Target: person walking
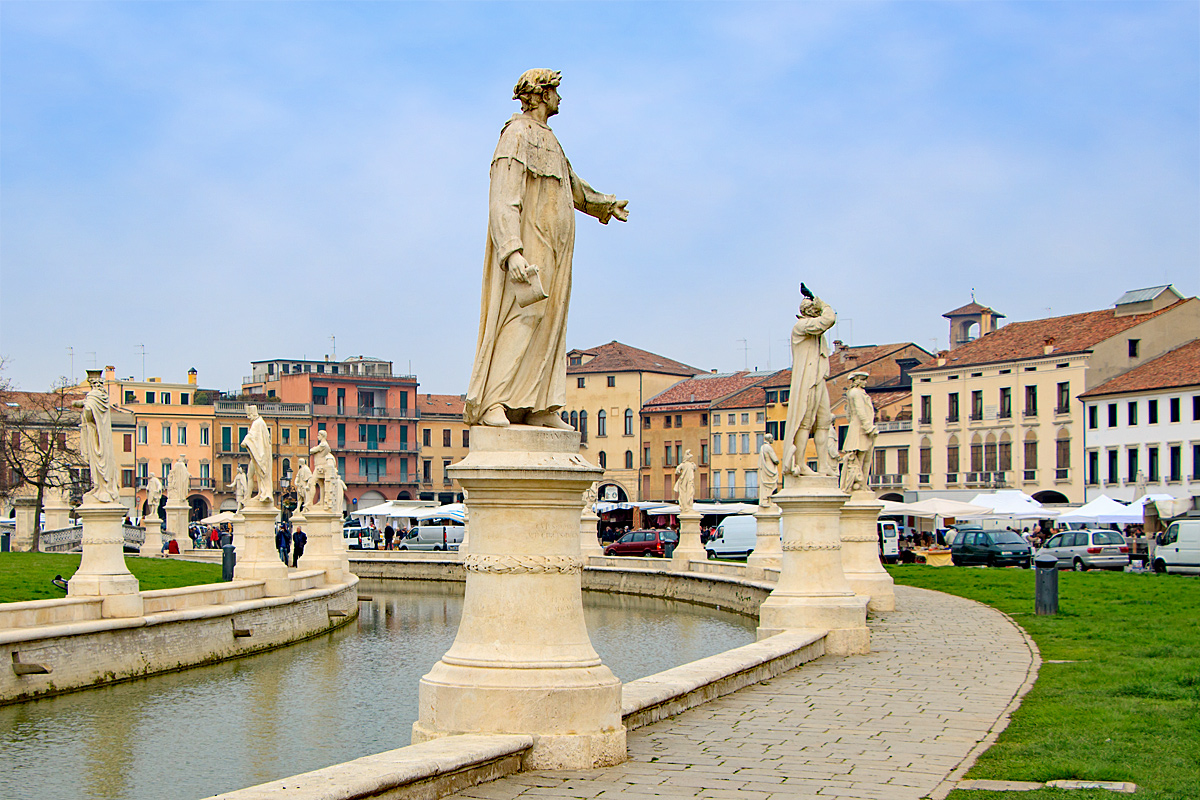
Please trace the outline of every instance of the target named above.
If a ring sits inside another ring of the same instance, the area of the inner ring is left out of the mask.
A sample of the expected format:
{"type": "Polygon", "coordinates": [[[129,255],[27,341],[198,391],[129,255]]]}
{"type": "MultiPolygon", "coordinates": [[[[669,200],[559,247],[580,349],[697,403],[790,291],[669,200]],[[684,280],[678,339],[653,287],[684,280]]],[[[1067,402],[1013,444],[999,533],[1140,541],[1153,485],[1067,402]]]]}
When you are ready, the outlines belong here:
{"type": "Polygon", "coordinates": [[[281,537],[280,556],[284,564],[288,563],[290,554],[292,547],[292,535],[289,527],[287,523],[281,523],[281,537]]]}
{"type": "Polygon", "coordinates": [[[297,568],[298,560],[302,557],[307,541],[307,537],[302,529],[297,529],[292,537],[293,552],[293,559],[292,566],[297,568]]]}
{"type": "Polygon", "coordinates": [[[395,532],[392,526],[389,523],[384,530],[384,534],[385,550],[391,551],[392,549],[395,532]]]}

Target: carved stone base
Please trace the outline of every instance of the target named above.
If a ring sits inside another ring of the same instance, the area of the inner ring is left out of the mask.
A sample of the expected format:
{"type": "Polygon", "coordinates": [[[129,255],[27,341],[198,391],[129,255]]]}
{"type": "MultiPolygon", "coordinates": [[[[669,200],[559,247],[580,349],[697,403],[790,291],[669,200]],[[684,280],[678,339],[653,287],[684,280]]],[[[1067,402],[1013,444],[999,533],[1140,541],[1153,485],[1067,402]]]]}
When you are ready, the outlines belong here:
{"type": "Polygon", "coordinates": [[[294,514],[291,519],[293,531],[303,530],[307,538],[304,552],[297,562],[297,568],[305,570],[321,569],[325,571],[327,584],[346,582],[350,573],[349,560],[338,545],[343,537],[341,517],[334,513],[321,510],[310,510],[303,514],[294,514]]]}
{"type": "Polygon", "coordinates": [[[121,503],[98,503],[86,502],[77,509],[82,522],[82,554],[79,568],[68,582],[68,595],[80,597],[103,597],[101,615],[106,618],[138,617],[143,615],[143,604],[137,579],[129,572],[124,559],[124,536],[123,523],[127,510],[121,503]]]}
{"type": "Polygon", "coordinates": [[[9,547],[15,552],[26,552],[32,550],[34,533],[39,524],[36,507],[36,497],[20,497],[13,500],[15,511],[15,525],[13,539],[9,547]]]}
{"type": "Polygon", "coordinates": [[[771,507],[761,508],[755,515],[757,521],[755,549],[750,555],[747,560],[748,567],[760,570],[767,567],[780,568],[782,555],[780,532],[780,525],[781,509],[772,502],[771,507]]]}
{"type": "Polygon", "coordinates": [[[234,580],[261,580],[266,582],[265,591],[266,596],[287,596],[290,592],[288,566],[281,561],[275,543],[275,525],[278,512],[273,503],[262,503],[250,499],[233,523],[237,545],[234,580]]]}
{"type": "Polygon", "coordinates": [[[43,511],[45,522],[44,530],[56,530],[65,528],[70,526],[70,508],[69,499],[65,491],[61,489],[46,488],[43,511]]]}
{"type": "Polygon", "coordinates": [[[706,559],[706,552],[701,541],[700,523],[702,515],[696,512],[679,514],[680,529],[678,545],[673,553],[671,566],[674,571],[688,571],[690,562],[694,560],[702,561],[706,559]]]}
{"type": "Polygon", "coordinates": [[[413,725],[413,743],[464,733],[518,733],[534,735],[535,743],[525,762],[532,769],[587,769],[619,763],[626,758],[620,683],[591,647],[582,610],[580,528],[583,492],[602,472],[579,456],[580,435],[576,432],[516,425],[505,428],[472,426],[470,455],[449,470],[470,495],[471,553],[464,558],[467,575],[461,622],[453,646],[419,683],[419,720],[413,725]]]}
{"type": "Polygon", "coordinates": [[[188,534],[188,525],[190,513],[190,507],[185,503],[178,503],[168,502],[165,507],[166,519],[166,541],[177,540],[180,554],[193,547],[193,543],[188,534]]]}
{"type": "Polygon", "coordinates": [[[875,499],[873,491],[855,491],[841,510],[841,532],[843,568],[847,581],[856,594],[869,597],[868,611],[893,611],[896,606],[893,580],[881,564],[879,556],[877,518],[884,505],[875,499]]]}
{"type": "Polygon", "coordinates": [[[141,523],[145,530],[145,539],[139,551],[139,556],[158,556],[162,554],[163,537],[162,532],[162,521],[154,511],[153,516],[144,517],[141,523]]]}
{"type": "Polygon", "coordinates": [[[603,550],[599,543],[598,536],[598,529],[599,517],[589,508],[585,508],[582,514],[580,524],[580,546],[583,559],[586,567],[589,558],[593,556],[603,556],[603,550]]]}
{"type": "Polygon", "coordinates": [[[848,497],[838,489],[836,478],[820,476],[790,478],[786,487],[774,497],[782,511],[781,568],[778,584],[760,608],[759,639],[785,630],[800,629],[824,629],[829,631],[825,644],[827,653],[837,655],[869,652],[869,632],[866,626],[866,609],[868,598],[856,596],[843,574],[840,532],[840,510],[848,497]]]}

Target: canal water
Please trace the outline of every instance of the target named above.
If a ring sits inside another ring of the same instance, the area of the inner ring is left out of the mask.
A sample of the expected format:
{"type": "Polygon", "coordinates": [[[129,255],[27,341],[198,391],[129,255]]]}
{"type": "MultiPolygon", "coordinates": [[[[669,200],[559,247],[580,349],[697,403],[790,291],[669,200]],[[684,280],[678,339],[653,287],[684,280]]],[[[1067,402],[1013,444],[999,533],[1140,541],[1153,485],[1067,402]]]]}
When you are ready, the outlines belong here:
{"type": "MultiPolygon", "coordinates": [[[[417,682],[452,644],[461,613],[462,584],[361,581],[359,591],[373,599],[359,603],[359,620],[333,633],[267,653],[167,675],[0,708],[0,798],[28,800],[193,800],[407,745],[417,713],[417,682]]],[[[754,619],[676,601],[585,592],[585,616],[594,649],[622,681],[629,681],[754,641],[754,619]]]]}

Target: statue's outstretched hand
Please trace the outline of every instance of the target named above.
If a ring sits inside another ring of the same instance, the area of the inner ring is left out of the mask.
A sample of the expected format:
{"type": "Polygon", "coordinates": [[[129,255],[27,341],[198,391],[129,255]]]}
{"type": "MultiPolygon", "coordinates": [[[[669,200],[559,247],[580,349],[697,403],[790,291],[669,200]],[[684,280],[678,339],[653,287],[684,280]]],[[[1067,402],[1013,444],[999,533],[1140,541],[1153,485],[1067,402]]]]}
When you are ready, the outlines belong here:
{"type": "Polygon", "coordinates": [[[628,221],[629,213],[627,208],[628,200],[618,200],[613,203],[611,210],[611,213],[613,217],[622,222],[628,221]]]}

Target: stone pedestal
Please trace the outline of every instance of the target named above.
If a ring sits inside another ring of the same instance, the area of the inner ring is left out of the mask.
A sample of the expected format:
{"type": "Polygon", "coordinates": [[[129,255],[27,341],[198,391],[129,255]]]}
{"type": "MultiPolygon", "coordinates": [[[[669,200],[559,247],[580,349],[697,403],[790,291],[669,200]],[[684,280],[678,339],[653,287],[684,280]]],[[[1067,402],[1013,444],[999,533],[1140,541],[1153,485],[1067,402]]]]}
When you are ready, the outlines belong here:
{"type": "Polygon", "coordinates": [[[598,532],[599,516],[589,507],[585,506],[580,522],[580,547],[585,567],[590,557],[595,556],[603,556],[603,550],[599,543],[598,532]]]}
{"type": "Polygon", "coordinates": [[[188,534],[188,525],[190,513],[190,507],[185,503],[168,502],[165,507],[166,519],[166,541],[173,539],[177,540],[180,553],[192,548],[193,544],[188,534]]]}
{"type": "Polygon", "coordinates": [[[780,526],[781,508],[772,502],[770,506],[765,508],[761,507],[755,514],[757,523],[755,548],[747,560],[748,570],[758,570],[758,578],[762,577],[761,571],[767,567],[778,569],[781,565],[782,556],[780,526]]]}
{"type": "Polygon", "coordinates": [[[15,511],[15,527],[10,549],[15,552],[27,552],[32,550],[34,534],[39,525],[36,503],[36,497],[20,497],[13,500],[15,511]]]}
{"type": "Polygon", "coordinates": [[[691,561],[696,560],[704,561],[707,557],[701,539],[700,523],[702,515],[695,511],[688,513],[681,513],[678,518],[680,523],[679,542],[672,556],[671,568],[676,571],[689,571],[691,561]]]}
{"type": "Polygon", "coordinates": [[[233,520],[234,538],[236,547],[235,580],[265,580],[265,595],[270,596],[285,596],[291,593],[288,566],[280,560],[279,550],[275,546],[275,525],[278,512],[272,502],[263,503],[252,499],[247,501],[238,519],[233,520]]]}
{"type": "Polygon", "coordinates": [[[137,579],[129,572],[124,559],[124,537],[123,522],[128,510],[119,503],[97,503],[85,497],[84,503],[77,509],[82,522],[82,554],[79,568],[68,582],[68,595],[75,597],[103,597],[101,613],[104,618],[138,617],[143,615],[143,604],[137,579]]]}
{"type": "Polygon", "coordinates": [[[471,550],[464,560],[467,577],[461,622],[453,646],[419,683],[419,720],[413,725],[413,743],[450,735],[473,733],[529,733],[536,741],[525,762],[532,769],[587,769],[619,763],[626,759],[625,732],[621,716],[621,685],[591,646],[582,610],[580,530],[582,494],[602,473],[579,455],[580,436],[577,432],[516,425],[505,428],[471,427],[469,455],[449,471],[470,494],[471,550]]]}
{"type": "Polygon", "coordinates": [[[71,526],[69,498],[64,490],[49,488],[45,492],[43,511],[45,520],[44,530],[58,530],[71,526]]]}
{"type": "Polygon", "coordinates": [[[857,595],[869,597],[868,611],[891,611],[896,609],[893,580],[880,563],[877,518],[884,505],[876,500],[872,491],[853,492],[841,511],[841,534],[843,570],[848,583],[857,595]]]}
{"type": "Polygon", "coordinates": [[[139,551],[140,556],[161,556],[163,539],[162,532],[162,521],[157,514],[157,509],[153,509],[150,514],[142,519],[141,524],[145,531],[145,539],[139,551]]]}
{"type": "Polygon", "coordinates": [[[298,569],[307,570],[318,569],[326,571],[326,584],[343,583],[349,578],[349,563],[340,544],[342,540],[342,528],[340,515],[322,510],[310,510],[302,514],[294,514],[291,519],[293,531],[303,530],[308,538],[303,553],[297,562],[298,569]]]}
{"type": "Polygon", "coordinates": [[[826,653],[834,655],[862,654],[869,651],[869,632],[866,626],[867,598],[855,595],[843,573],[840,530],[840,510],[848,497],[838,488],[836,478],[819,476],[789,477],[788,483],[774,498],[782,510],[781,569],[778,585],[760,607],[759,639],[790,629],[824,629],[828,631],[825,642],[826,653]]]}

